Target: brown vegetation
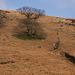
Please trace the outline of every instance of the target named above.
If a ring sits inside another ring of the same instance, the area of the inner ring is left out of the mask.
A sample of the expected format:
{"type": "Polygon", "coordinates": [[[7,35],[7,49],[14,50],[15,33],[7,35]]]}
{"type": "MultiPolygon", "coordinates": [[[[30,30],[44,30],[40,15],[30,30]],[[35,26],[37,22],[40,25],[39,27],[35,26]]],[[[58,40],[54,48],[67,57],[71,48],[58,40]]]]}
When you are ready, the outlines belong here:
{"type": "Polygon", "coordinates": [[[4,18],[6,18],[6,13],[2,10],[0,10],[0,28],[3,27],[4,27],[4,22],[5,24],[4,18]]]}
{"type": "MultiPolygon", "coordinates": [[[[21,13],[17,11],[4,10],[2,11],[7,11],[11,13],[6,13],[7,17],[7,22],[5,22],[6,27],[0,29],[0,64],[0,75],[75,75],[75,64],[68,60],[70,59],[64,57],[65,55],[64,53],[64,56],[60,55],[61,50],[62,51],[68,53],[70,55],[69,57],[74,59],[75,53],[75,27],[71,25],[68,25],[68,23],[71,23],[71,21],[67,20],[64,18],[55,17],[49,16],[43,16],[38,18],[35,22],[41,24],[41,25],[45,32],[47,36],[46,35],[46,39],[42,40],[22,40],[17,38],[11,35],[14,35],[13,29],[19,25],[21,26],[20,21],[21,19],[25,19],[26,16],[21,14],[21,13]],[[61,38],[60,39],[60,45],[58,47],[58,52],[55,52],[54,49],[55,44],[58,40],[57,37],[61,38]],[[67,24],[65,24],[66,22],[67,24]],[[64,26],[61,26],[62,25],[64,26]]],[[[34,20],[31,20],[29,21],[34,23],[34,20]]],[[[26,25],[25,27],[25,28],[27,32],[26,25]]]]}

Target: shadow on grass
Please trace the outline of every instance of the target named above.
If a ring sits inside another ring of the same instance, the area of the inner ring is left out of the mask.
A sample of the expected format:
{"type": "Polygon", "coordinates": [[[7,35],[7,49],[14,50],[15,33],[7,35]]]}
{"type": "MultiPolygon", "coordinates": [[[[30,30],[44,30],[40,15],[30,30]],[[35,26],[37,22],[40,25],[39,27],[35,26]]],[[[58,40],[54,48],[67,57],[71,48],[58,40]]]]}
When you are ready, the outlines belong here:
{"type": "Polygon", "coordinates": [[[46,38],[44,37],[39,36],[35,35],[31,35],[33,36],[26,34],[20,34],[16,35],[12,35],[15,37],[23,40],[44,40],[46,38]]]}

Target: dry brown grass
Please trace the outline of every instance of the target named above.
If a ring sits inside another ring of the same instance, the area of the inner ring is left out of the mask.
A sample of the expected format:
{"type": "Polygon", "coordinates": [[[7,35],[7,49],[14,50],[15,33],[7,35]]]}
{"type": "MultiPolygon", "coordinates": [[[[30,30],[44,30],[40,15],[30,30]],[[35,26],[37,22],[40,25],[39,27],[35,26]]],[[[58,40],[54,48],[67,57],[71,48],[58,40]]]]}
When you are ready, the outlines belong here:
{"type": "Polygon", "coordinates": [[[75,32],[74,28],[75,28],[74,26],[65,25],[65,24],[59,23],[57,22],[64,20],[65,20],[66,23],[66,21],[65,18],[60,18],[49,16],[44,16],[40,17],[37,21],[42,24],[42,26],[45,31],[47,35],[46,39],[44,40],[39,41],[39,40],[34,41],[30,40],[26,40],[26,41],[16,38],[11,35],[13,35],[13,31],[14,27],[18,25],[18,20],[22,18],[25,18],[24,15],[21,15],[20,12],[12,11],[8,11],[11,13],[6,13],[6,14],[8,18],[7,20],[9,20],[5,23],[6,27],[1,29],[0,30],[0,62],[15,61],[15,63],[0,64],[0,75],[75,75],[75,65],[64,57],[59,54],[60,53],[54,52],[54,46],[57,41],[57,37],[61,38],[60,39],[60,44],[58,50],[59,51],[65,51],[74,56],[75,56],[75,32]],[[61,24],[64,26],[62,27],[61,28],[61,24]],[[58,36],[57,34],[58,32],[58,36]]]}

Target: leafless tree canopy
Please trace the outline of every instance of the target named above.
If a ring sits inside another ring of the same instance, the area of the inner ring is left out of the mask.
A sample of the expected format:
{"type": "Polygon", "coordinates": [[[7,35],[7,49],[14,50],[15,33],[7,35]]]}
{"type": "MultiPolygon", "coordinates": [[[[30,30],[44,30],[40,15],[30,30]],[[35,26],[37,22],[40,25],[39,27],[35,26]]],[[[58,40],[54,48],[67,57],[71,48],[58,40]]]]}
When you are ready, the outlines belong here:
{"type": "Polygon", "coordinates": [[[26,6],[23,7],[16,10],[18,11],[25,12],[27,13],[24,13],[28,19],[29,18],[36,19],[40,17],[38,16],[45,15],[45,10],[38,9],[26,6]],[[35,15],[33,18],[32,15],[35,15]]]}

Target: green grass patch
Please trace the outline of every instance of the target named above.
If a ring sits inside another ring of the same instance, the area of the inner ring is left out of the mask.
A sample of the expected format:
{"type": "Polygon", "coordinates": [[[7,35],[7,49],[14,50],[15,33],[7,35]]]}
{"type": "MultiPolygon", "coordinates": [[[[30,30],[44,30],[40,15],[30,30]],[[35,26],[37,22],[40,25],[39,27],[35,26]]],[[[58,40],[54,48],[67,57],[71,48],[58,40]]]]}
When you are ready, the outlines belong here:
{"type": "Polygon", "coordinates": [[[35,35],[30,36],[26,34],[19,34],[17,35],[13,35],[14,37],[24,40],[44,40],[46,38],[44,37],[43,37],[35,35]]]}

